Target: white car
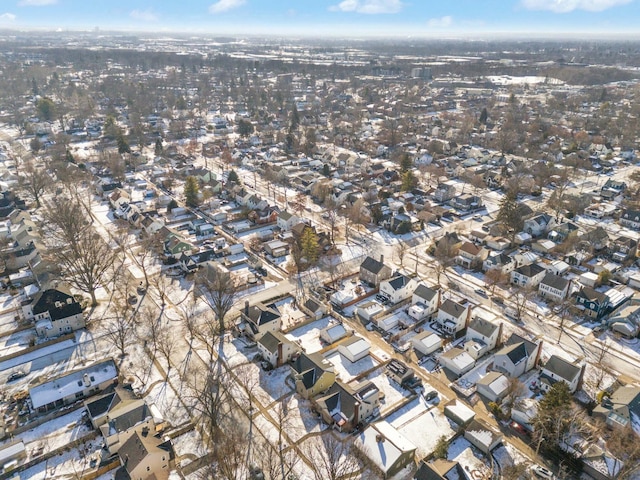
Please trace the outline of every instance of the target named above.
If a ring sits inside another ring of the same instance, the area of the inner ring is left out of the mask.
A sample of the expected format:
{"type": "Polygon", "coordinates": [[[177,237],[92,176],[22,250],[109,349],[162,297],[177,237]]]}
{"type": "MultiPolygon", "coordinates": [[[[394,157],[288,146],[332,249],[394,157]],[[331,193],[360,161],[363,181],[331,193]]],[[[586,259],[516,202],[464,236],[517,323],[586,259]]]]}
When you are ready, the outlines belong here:
{"type": "Polygon", "coordinates": [[[538,465],[534,465],[531,469],[532,472],[536,477],[547,480],[552,480],[555,478],[552,472],[548,469],[544,467],[538,465]]]}

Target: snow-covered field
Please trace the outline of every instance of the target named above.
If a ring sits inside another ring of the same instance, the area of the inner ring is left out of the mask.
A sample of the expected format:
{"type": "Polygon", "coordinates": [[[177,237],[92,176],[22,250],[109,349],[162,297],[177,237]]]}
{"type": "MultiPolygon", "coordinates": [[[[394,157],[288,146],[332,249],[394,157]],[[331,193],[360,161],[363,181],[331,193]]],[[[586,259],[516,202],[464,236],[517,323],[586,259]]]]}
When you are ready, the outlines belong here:
{"type": "Polygon", "coordinates": [[[380,365],[369,355],[355,362],[352,362],[336,351],[329,355],[325,355],[325,358],[334,365],[336,373],[340,380],[347,383],[367,371],[380,365]]]}

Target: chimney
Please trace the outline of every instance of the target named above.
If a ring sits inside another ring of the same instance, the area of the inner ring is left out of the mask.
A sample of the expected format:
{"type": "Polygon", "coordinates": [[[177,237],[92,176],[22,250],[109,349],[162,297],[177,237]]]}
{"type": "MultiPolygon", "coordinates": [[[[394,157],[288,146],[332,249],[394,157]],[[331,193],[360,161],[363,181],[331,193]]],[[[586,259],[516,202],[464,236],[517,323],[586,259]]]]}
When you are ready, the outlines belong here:
{"type": "Polygon", "coordinates": [[[382,434],[378,433],[376,436],[376,442],[379,443],[383,443],[385,440],[384,436],[382,434]]]}
{"type": "Polygon", "coordinates": [[[244,312],[247,317],[249,314],[249,301],[245,301],[244,312]]]}
{"type": "Polygon", "coordinates": [[[360,408],[360,402],[355,402],[354,405],[354,409],[353,424],[354,428],[359,422],[360,408]]]}
{"type": "Polygon", "coordinates": [[[85,387],[89,387],[91,384],[91,382],[88,374],[86,372],[83,376],[83,382],[85,387]]]}
{"type": "Polygon", "coordinates": [[[501,322],[499,326],[499,329],[496,343],[496,347],[502,347],[503,343],[502,337],[503,333],[503,322],[501,322]]]}
{"type": "Polygon", "coordinates": [[[380,256],[380,263],[384,263],[384,256],[382,253],[380,256]]]}
{"type": "Polygon", "coordinates": [[[144,426],[141,431],[142,436],[145,437],[147,436],[149,432],[149,428],[148,426],[144,426]]]}
{"type": "Polygon", "coordinates": [[[277,359],[276,366],[279,366],[283,364],[284,363],[283,354],[283,343],[281,342],[279,342],[277,348],[277,359]]]}

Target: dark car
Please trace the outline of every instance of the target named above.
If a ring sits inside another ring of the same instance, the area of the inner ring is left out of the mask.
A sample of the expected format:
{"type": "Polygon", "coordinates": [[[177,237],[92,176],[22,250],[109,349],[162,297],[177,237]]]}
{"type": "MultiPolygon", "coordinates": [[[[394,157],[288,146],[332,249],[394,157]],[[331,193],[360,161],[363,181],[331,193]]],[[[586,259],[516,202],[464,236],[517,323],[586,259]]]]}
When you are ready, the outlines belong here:
{"type": "Polygon", "coordinates": [[[26,373],[22,371],[17,371],[10,374],[7,380],[7,382],[12,382],[26,376],[26,373]]]}
{"type": "Polygon", "coordinates": [[[493,295],[492,298],[493,302],[499,304],[504,304],[504,300],[501,297],[493,295]]]}
{"type": "Polygon", "coordinates": [[[424,396],[425,400],[429,401],[432,400],[438,396],[438,392],[436,390],[432,390],[430,391],[425,393],[424,396]]]}

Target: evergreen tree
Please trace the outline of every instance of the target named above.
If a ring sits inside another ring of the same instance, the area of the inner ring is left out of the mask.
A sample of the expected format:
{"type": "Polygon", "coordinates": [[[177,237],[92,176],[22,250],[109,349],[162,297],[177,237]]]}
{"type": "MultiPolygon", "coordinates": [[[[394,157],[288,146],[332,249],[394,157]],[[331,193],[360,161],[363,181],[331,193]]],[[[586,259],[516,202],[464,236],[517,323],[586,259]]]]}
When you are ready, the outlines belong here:
{"type": "Polygon", "coordinates": [[[300,123],[299,113],[297,109],[297,106],[294,104],[291,114],[290,121],[290,131],[296,130],[299,127],[300,123]]]}
{"type": "Polygon", "coordinates": [[[122,131],[119,131],[117,135],[117,140],[118,152],[121,154],[127,153],[131,153],[131,149],[127,140],[124,135],[122,131]]]}
{"type": "Polygon", "coordinates": [[[401,157],[400,162],[400,169],[402,173],[404,173],[408,171],[412,168],[413,164],[413,163],[408,153],[404,153],[401,157]]]}
{"type": "Polygon", "coordinates": [[[56,108],[54,102],[49,98],[45,98],[38,100],[36,107],[42,120],[49,121],[55,119],[56,115],[56,108]]]}
{"type": "Polygon", "coordinates": [[[434,459],[446,459],[448,454],[449,445],[447,439],[443,434],[439,439],[434,449],[433,454],[434,459]]]}
{"type": "Polygon", "coordinates": [[[231,170],[229,173],[227,178],[228,182],[240,183],[240,180],[238,174],[234,171],[236,170],[231,170]]]}
{"type": "Polygon", "coordinates": [[[184,189],[185,201],[188,206],[194,207],[199,204],[199,188],[198,183],[196,178],[192,176],[188,176],[185,182],[184,189]]]}
{"type": "Polygon", "coordinates": [[[306,265],[309,266],[315,265],[319,258],[320,249],[317,235],[312,228],[305,228],[300,239],[300,249],[303,257],[306,261],[306,265]]]}
{"type": "Polygon", "coordinates": [[[406,192],[413,190],[418,185],[418,180],[412,172],[411,170],[407,170],[402,176],[402,180],[401,191],[406,192]]]}
{"type": "Polygon", "coordinates": [[[546,441],[546,446],[551,447],[557,445],[567,431],[573,419],[572,413],[572,396],[566,383],[562,381],[558,381],[553,385],[538,403],[538,410],[532,422],[535,438],[539,444],[546,441]]]}
{"type": "Polygon", "coordinates": [[[163,147],[162,140],[161,138],[157,138],[155,144],[154,153],[156,157],[161,156],[163,152],[163,147]]]}
{"type": "Polygon", "coordinates": [[[486,124],[488,117],[488,112],[486,108],[487,107],[484,107],[481,112],[479,119],[479,123],[484,124],[486,124]]]}
{"type": "Polygon", "coordinates": [[[325,163],[323,166],[322,173],[325,177],[329,177],[331,173],[330,165],[325,163]]]}
{"type": "Polygon", "coordinates": [[[518,232],[521,231],[524,225],[524,221],[520,212],[519,204],[517,200],[517,195],[513,192],[509,191],[503,198],[500,205],[500,208],[497,215],[497,220],[501,222],[507,229],[511,231],[511,238],[513,239],[518,232]]]}
{"type": "Polygon", "coordinates": [[[247,138],[248,137],[252,134],[254,130],[254,126],[251,122],[247,120],[241,119],[238,123],[237,127],[237,131],[239,135],[243,138],[247,138]]]}

